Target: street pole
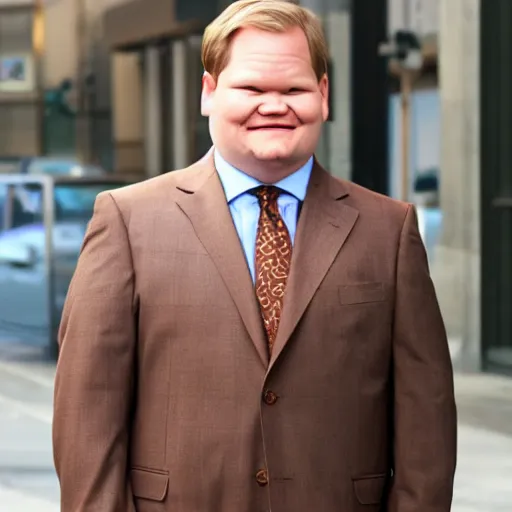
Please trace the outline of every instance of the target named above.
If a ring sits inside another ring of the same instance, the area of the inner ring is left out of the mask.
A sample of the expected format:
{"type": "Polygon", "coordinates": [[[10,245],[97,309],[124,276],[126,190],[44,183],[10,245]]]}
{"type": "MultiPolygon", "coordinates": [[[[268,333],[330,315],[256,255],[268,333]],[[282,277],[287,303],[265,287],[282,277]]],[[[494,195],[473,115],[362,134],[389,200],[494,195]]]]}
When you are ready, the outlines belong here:
{"type": "Polygon", "coordinates": [[[88,104],[86,86],[86,76],[89,68],[88,63],[88,44],[87,21],[86,0],[75,0],[76,12],[76,41],[77,55],[76,82],[77,105],[75,122],[76,136],[76,148],[78,157],[81,162],[85,164],[90,163],[90,140],[88,113],[88,104]]]}
{"type": "Polygon", "coordinates": [[[44,8],[42,4],[42,0],[36,0],[34,7],[34,14],[32,30],[32,54],[34,61],[35,72],[36,76],[37,102],[38,148],[38,154],[43,155],[46,149],[45,144],[45,121],[44,117],[45,107],[45,97],[44,93],[45,89],[43,69],[42,70],[45,41],[45,21],[44,17],[45,13],[44,8]]]}
{"type": "Polygon", "coordinates": [[[402,138],[401,185],[401,195],[403,201],[408,201],[410,193],[410,161],[411,109],[412,83],[412,74],[410,70],[402,68],[400,81],[401,85],[401,126],[402,138]]]}
{"type": "Polygon", "coordinates": [[[387,42],[379,45],[379,54],[391,60],[398,71],[400,82],[401,126],[401,167],[400,171],[401,185],[401,192],[400,196],[403,201],[409,201],[410,193],[410,156],[411,122],[411,104],[414,81],[420,76],[423,63],[421,45],[418,37],[415,33],[401,30],[395,33],[391,43],[387,42]]]}

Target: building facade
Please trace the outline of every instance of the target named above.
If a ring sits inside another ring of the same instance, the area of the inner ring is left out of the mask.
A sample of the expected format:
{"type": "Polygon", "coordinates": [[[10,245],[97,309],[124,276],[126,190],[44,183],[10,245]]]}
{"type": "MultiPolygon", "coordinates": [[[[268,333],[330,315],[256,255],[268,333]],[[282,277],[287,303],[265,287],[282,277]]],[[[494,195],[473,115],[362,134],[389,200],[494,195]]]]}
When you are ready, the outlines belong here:
{"type": "MultiPolygon", "coordinates": [[[[438,140],[440,199],[442,232],[431,267],[445,321],[456,368],[469,371],[485,369],[512,372],[512,320],[508,312],[512,303],[512,282],[510,238],[512,184],[508,138],[512,130],[511,92],[512,4],[509,0],[387,0],[300,0],[301,4],[315,11],[323,21],[330,48],[331,118],[325,125],[317,158],[333,173],[388,195],[398,195],[393,185],[397,172],[390,163],[390,95],[401,90],[397,68],[378,55],[378,48],[396,29],[410,29],[421,35],[424,64],[414,83],[415,91],[437,91],[440,134],[438,140]]],[[[199,104],[202,68],[200,58],[201,31],[231,0],[0,0],[0,95],[0,158],[46,153],[57,154],[71,152],[120,173],[132,173],[144,178],[182,167],[201,157],[210,147],[207,120],[200,115],[199,104]]]]}
{"type": "Polygon", "coordinates": [[[21,0],[0,0],[0,155],[6,157],[16,157],[26,151],[37,154],[41,151],[42,144],[41,135],[42,114],[39,101],[41,86],[41,62],[40,33],[41,23],[40,12],[32,2],[21,0]]]}
{"type": "Polygon", "coordinates": [[[103,23],[105,10],[116,4],[116,0],[0,0],[0,96],[0,160],[45,154],[63,156],[71,155],[103,165],[109,169],[113,169],[110,61],[110,52],[104,41],[103,23]],[[24,71],[15,79],[6,77],[13,63],[24,71]]]}
{"type": "Polygon", "coordinates": [[[512,123],[511,93],[512,89],[512,3],[507,0],[488,2],[477,0],[438,0],[437,10],[439,51],[438,70],[440,125],[440,158],[439,173],[442,228],[431,269],[448,333],[454,364],[457,369],[470,372],[483,370],[512,374],[512,318],[509,313],[512,305],[512,174],[510,170],[512,123]]]}
{"type": "MultiPolygon", "coordinates": [[[[398,70],[378,57],[378,46],[397,29],[409,29],[419,34],[422,42],[423,66],[413,85],[416,91],[432,90],[437,96],[439,134],[436,143],[439,161],[438,176],[440,191],[441,236],[436,246],[431,268],[446,324],[455,367],[464,371],[494,370],[512,372],[512,321],[508,313],[512,300],[512,273],[510,269],[510,173],[507,168],[509,145],[503,143],[496,152],[496,140],[506,140],[510,132],[508,107],[510,64],[504,62],[512,48],[507,37],[512,4],[506,0],[498,0],[493,7],[478,0],[388,0],[389,16],[384,2],[333,0],[302,0],[302,4],[314,10],[323,20],[331,52],[332,119],[326,124],[318,153],[319,159],[333,174],[353,180],[378,191],[393,195],[392,182],[388,164],[389,148],[388,117],[389,95],[399,90],[398,70]],[[494,58],[480,59],[483,49],[494,58]],[[499,33],[494,29],[499,19],[501,23],[499,33]]],[[[127,71],[135,49],[144,64],[134,94],[143,96],[142,109],[137,110],[143,130],[142,139],[146,140],[145,167],[152,174],[180,167],[201,156],[210,146],[206,122],[198,113],[200,64],[199,49],[201,23],[209,21],[203,17],[185,37],[186,28],[177,26],[164,45],[170,41],[171,49],[156,51],[154,43],[131,41],[114,47],[116,61],[127,71]],[[181,72],[186,55],[192,55],[193,71],[181,72]],[[170,54],[172,61],[170,68],[165,65],[170,54]],[[157,111],[164,113],[155,121],[157,111]]],[[[427,119],[418,119],[419,124],[427,124],[427,119]]],[[[225,5],[219,1],[217,12],[225,5]]],[[[119,130],[117,142],[122,147],[119,130]]]]}
{"type": "MultiPolygon", "coordinates": [[[[167,170],[180,168],[203,155],[210,147],[206,118],[200,117],[199,104],[201,75],[200,48],[202,30],[230,1],[177,0],[173,3],[166,0],[140,0],[114,7],[105,16],[105,33],[113,55],[114,124],[117,169],[122,170],[133,161],[142,162],[149,175],[155,175],[167,170]],[[137,146],[131,126],[141,126],[144,148],[137,146]],[[136,119],[139,123],[127,122],[136,119]]],[[[336,175],[352,179],[382,192],[387,190],[387,123],[387,78],[386,64],[373,49],[386,38],[387,6],[382,2],[379,9],[371,8],[373,0],[360,0],[352,6],[348,0],[306,0],[301,3],[316,12],[323,21],[330,48],[331,104],[331,119],[326,123],[317,155],[320,161],[336,175]],[[352,31],[353,23],[358,23],[361,27],[352,31]],[[374,77],[373,83],[366,80],[368,74],[374,77]],[[376,118],[383,122],[372,122],[376,118]]]]}

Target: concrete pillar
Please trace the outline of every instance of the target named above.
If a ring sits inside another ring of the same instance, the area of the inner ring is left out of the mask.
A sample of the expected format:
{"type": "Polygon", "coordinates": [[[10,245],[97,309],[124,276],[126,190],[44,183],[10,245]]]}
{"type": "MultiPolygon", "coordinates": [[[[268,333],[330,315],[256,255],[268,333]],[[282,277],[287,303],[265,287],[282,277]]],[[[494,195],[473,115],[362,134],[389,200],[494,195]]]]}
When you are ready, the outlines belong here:
{"type": "Polygon", "coordinates": [[[175,40],[172,43],[172,85],[173,97],[172,101],[173,109],[173,128],[172,132],[173,140],[173,170],[181,169],[190,164],[190,135],[191,129],[188,108],[189,103],[187,77],[188,79],[187,64],[187,42],[183,40],[175,40]]]}
{"type": "Polygon", "coordinates": [[[330,76],[332,97],[331,106],[331,112],[332,120],[324,126],[321,139],[317,148],[316,155],[319,160],[333,175],[347,179],[351,178],[351,35],[350,4],[349,0],[301,0],[300,5],[309,9],[319,16],[323,22],[330,53],[332,67],[330,76]]]}
{"type": "Polygon", "coordinates": [[[145,50],[145,62],[143,78],[144,111],[145,145],[145,169],[147,177],[152,177],[161,174],[163,170],[162,159],[162,143],[163,139],[162,132],[161,67],[159,49],[154,46],[148,46],[145,50]]]}
{"type": "Polygon", "coordinates": [[[144,172],[145,164],[143,137],[142,93],[140,55],[136,53],[114,53],[111,58],[111,81],[112,89],[111,96],[112,100],[113,132],[115,159],[115,172],[136,173],[144,172]]]}
{"type": "Polygon", "coordinates": [[[328,129],[327,133],[329,153],[327,165],[333,175],[347,180],[351,179],[351,47],[350,12],[349,5],[341,5],[330,13],[325,19],[326,30],[332,63],[331,75],[332,89],[331,113],[332,119],[328,124],[328,129]]]}
{"type": "Polygon", "coordinates": [[[436,249],[432,267],[432,273],[449,335],[455,368],[469,371],[481,369],[480,298],[480,166],[479,131],[480,124],[479,79],[480,64],[479,59],[479,10],[480,0],[440,0],[440,42],[441,144],[440,188],[443,217],[443,231],[440,245],[436,249]]]}
{"type": "Polygon", "coordinates": [[[65,79],[75,79],[77,72],[78,44],[76,32],[76,18],[77,10],[76,2],[68,0],[57,2],[44,2],[44,45],[43,78],[45,87],[56,87],[65,79]]]}

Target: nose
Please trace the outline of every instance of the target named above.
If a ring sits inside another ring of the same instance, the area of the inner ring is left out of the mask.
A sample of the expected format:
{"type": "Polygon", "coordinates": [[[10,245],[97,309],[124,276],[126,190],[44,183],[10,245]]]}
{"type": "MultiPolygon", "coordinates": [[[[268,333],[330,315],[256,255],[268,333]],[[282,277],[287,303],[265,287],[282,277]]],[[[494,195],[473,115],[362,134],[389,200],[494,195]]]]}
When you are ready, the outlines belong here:
{"type": "Polygon", "coordinates": [[[287,113],[289,107],[283,99],[282,95],[277,93],[273,93],[271,94],[267,94],[263,96],[258,111],[262,115],[270,116],[273,115],[283,115],[287,113]]]}

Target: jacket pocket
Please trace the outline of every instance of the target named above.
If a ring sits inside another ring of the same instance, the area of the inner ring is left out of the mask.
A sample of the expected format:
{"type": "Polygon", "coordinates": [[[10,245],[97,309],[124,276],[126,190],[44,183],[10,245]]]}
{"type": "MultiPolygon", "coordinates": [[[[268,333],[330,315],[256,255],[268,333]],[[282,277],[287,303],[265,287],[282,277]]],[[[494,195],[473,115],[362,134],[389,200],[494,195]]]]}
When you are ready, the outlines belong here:
{"type": "Polygon", "coordinates": [[[344,285],[340,285],[338,289],[339,300],[342,305],[359,304],[385,301],[387,288],[383,282],[367,282],[365,283],[357,283],[344,285]]]}
{"type": "Polygon", "coordinates": [[[353,482],[355,494],[360,504],[365,505],[373,505],[380,504],[382,500],[385,486],[388,475],[384,473],[382,474],[364,476],[357,478],[353,478],[353,482]]]}
{"type": "Polygon", "coordinates": [[[169,477],[167,473],[138,468],[132,468],[130,475],[131,480],[132,494],[136,497],[160,502],[164,501],[168,491],[169,477]]]}

